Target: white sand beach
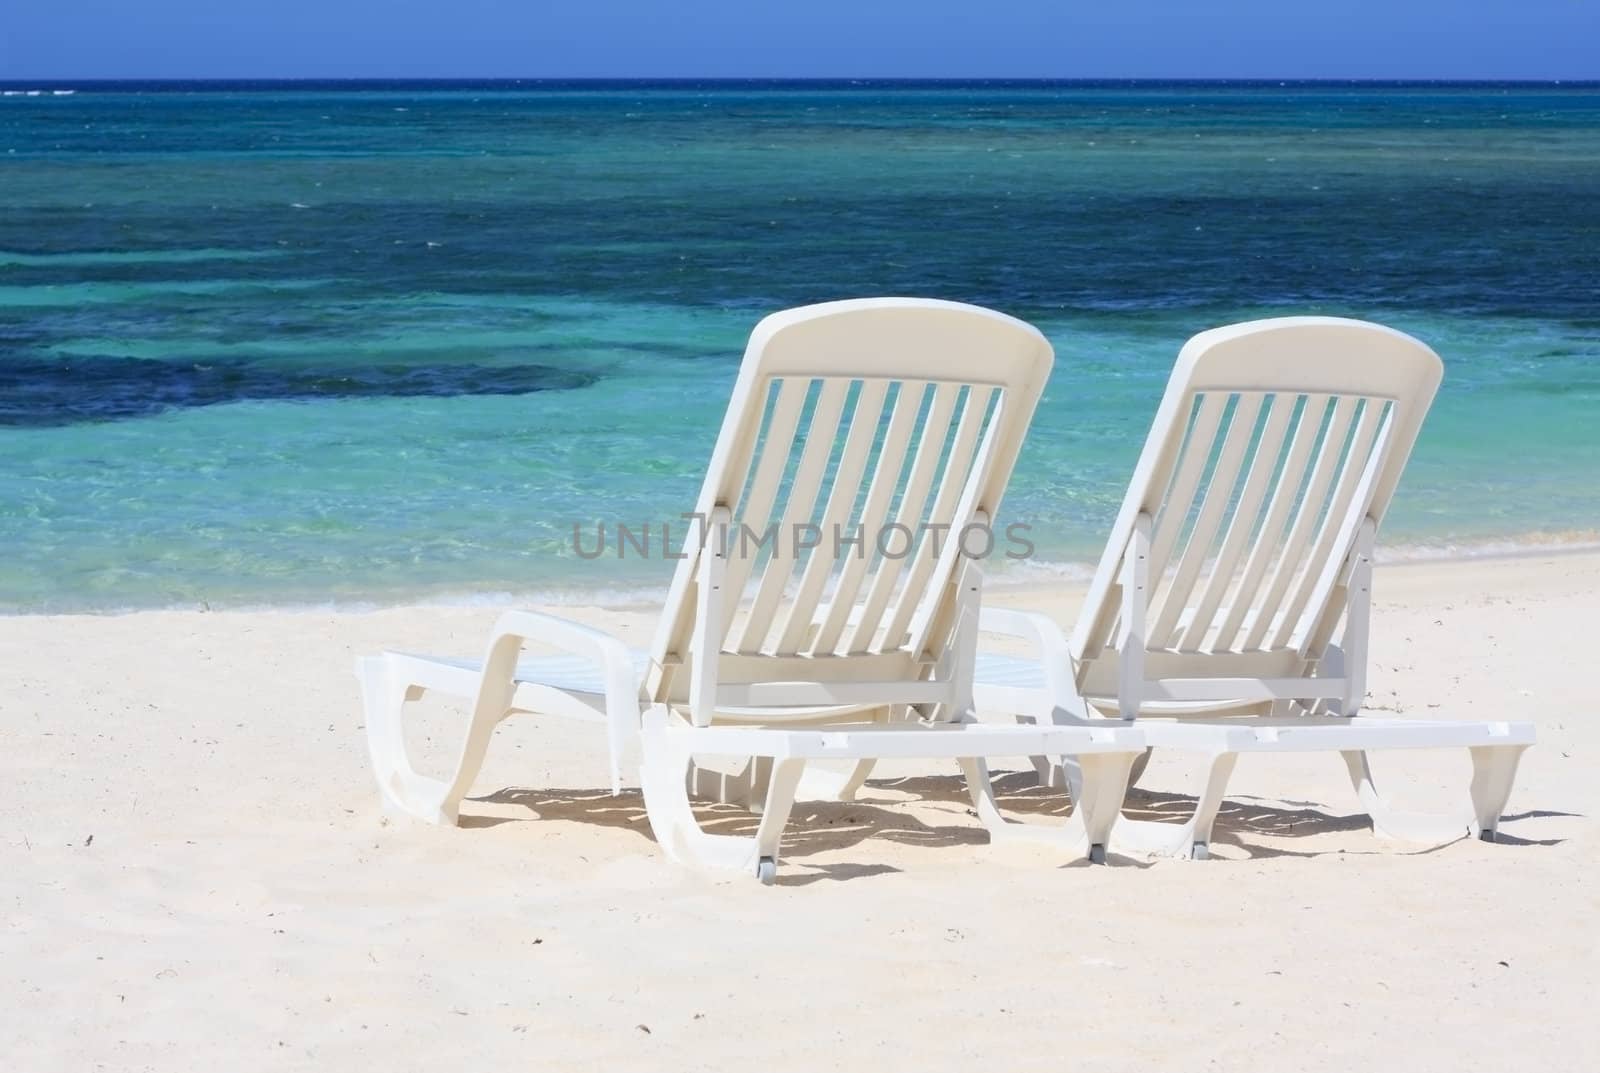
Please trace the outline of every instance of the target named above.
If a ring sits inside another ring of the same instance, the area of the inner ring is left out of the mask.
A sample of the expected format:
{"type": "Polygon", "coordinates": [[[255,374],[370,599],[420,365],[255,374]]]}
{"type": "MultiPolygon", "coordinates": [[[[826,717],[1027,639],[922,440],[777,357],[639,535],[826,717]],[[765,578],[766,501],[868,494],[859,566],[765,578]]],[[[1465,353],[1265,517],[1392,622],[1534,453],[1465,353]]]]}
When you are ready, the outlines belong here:
{"type": "MultiPolygon", "coordinates": [[[[503,1068],[570,1070],[864,1069],[1297,1070],[1569,1069],[1600,1046],[1600,827],[1600,723],[1592,641],[1600,598],[1600,553],[1382,566],[1376,580],[1370,707],[1418,715],[1535,721],[1540,743],[1527,754],[1496,846],[1468,840],[1436,848],[1381,842],[1369,832],[1336,756],[1245,756],[1207,862],[1114,858],[1110,868],[988,845],[952,768],[882,768],[857,803],[798,805],[778,886],[691,874],[666,861],[652,842],[636,790],[610,798],[599,729],[528,716],[503,725],[458,830],[382,818],[368,768],[352,658],[385,647],[476,655],[496,610],[404,608],[372,612],[176,612],[0,619],[0,1066],[14,1071],[503,1068]]],[[[1407,807],[1465,811],[1468,762],[1456,752],[1385,754],[1378,775],[1407,807]]],[[[1185,787],[1183,759],[1161,757],[1129,799],[1130,814],[1157,819],[1185,787]]],[[[643,644],[652,623],[649,608],[562,610],[643,644]]],[[[1037,588],[994,592],[995,602],[1040,607],[1070,624],[1078,593],[1037,588]]],[[[1018,773],[1000,779],[1016,812],[1060,810],[1061,802],[1018,773]]],[[[442,760],[452,708],[424,702],[417,740],[442,760]]]]}

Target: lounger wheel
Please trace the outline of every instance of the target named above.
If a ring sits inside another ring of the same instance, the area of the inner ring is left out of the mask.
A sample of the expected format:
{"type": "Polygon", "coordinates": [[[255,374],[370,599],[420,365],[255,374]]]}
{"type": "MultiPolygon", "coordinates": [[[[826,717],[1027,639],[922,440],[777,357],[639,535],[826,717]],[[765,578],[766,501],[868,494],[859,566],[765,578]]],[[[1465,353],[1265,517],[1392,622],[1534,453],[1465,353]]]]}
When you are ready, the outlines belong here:
{"type": "Polygon", "coordinates": [[[774,885],[776,878],[776,863],[774,857],[764,856],[759,858],[756,870],[757,878],[762,885],[774,885]]]}
{"type": "Polygon", "coordinates": [[[1479,839],[1488,843],[1495,843],[1497,839],[1496,831],[1489,828],[1484,828],[1479,833],[1479,839]]]}
{"type": "Polygon", "coordinates": [[[1095,864],[1105,864],[1107,857],[1106,848],[1104,844],[1097,843],[1090,846],[1088,856],[1090,863],[1095,864]]]}
{"type": "Polygon", "coordinates": [[[1209,846],[1207,842],[1197,841],[1192,844],[1190,856],[1192,860],[1205,860],[1209,859],[1209,846]]]}

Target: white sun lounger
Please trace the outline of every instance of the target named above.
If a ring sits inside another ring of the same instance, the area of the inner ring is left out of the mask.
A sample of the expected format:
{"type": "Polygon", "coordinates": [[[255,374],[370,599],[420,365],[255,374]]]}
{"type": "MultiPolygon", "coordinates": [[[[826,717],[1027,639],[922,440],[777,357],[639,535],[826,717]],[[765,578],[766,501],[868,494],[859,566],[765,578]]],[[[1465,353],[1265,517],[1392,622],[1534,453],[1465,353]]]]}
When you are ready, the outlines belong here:
{"type": "Polygon", "coordinates": [[[372,761],[386,805],[433,822],[453,823],[497,723],[519,710],[603,720],[608,732],[614,793],[620,785],[620,755],[636,737],[642,744],[641,782],[650,824],[665,853],[684,862],[746,870],[772,881],[782,828],[797,794],[850,795],[876,758],[958,759],[981,819],[996,837],[1040,838],[1100,859],[1133,762],[1145,746],[1138,729],[1109,723],[1096,727],[985,725],[970,718],[982,570],[963,550],[962,532],[993,517],[1054,358],[1046,339],[1024,322],[971,306],[915,299],[868,299],[796,309],[765,318],[752,335],[695,510],[702,523],[685,543],[650,652],[641,658],[602,632],[543,614],[516,611],[501,618],[481,663],[391,652],[359,661],[372,761]],[[1007,822],[997,810],[982,757],[1069,754],[1079,756],[1086,785],[1067,827],[1007,822]],[[472,700],[472,717],[453,775],[442,781],[416,774],[406,754],[401,723],[402,706],[428,689],[472,700]],[[744,772],[721,780],[722,797],[747,796],[763,810],[755,837],[708,835],[690,812],[689,787],[715,785],[719,778],[695,761],[710,755],[748,760],[744,772]],[[855,760],[850,777],[801,779],[808,761],[855,760]],[[556,647],[565,659],[520,661],[524,644],[556,647]]]}
{"type": "MultiPolygon", "coordinates": [[[[1443,373],[1439,357],[1414,338],[1375,324],[1319,316],[1256,321],[1207,331],[1189,340],[1180,355],[1070,641],[1047,616],[986,608],[982,630],[1029,639],[1039,652],[1035,662],[984,655],[975,690],[978,709],[1042,723],[1136,719],[1151,746],[1208,754],[1194,814],[1186,824],[1119,823],[1118,843],[1124,847],[1204,857],[1230,772],[1239,752],[1339,751],[1377,832],[1414,841],[1444,842],[1472,833],[1492,841],[1523,750],[1535,740],[1532,724],[1379,718],[1360,715],[1366,688],[1371,574],[1374,538],[1443,373]],[[1452,818],[1397,813],[1375,790],[1368,754],[1371,750],[1466,746],[1472,755],[1471,815],[1452,818]]],[[[1076,780],[1070,756],[1058,770],[1051,759],[1035,758],[1043,776],[1076,780]]]]}

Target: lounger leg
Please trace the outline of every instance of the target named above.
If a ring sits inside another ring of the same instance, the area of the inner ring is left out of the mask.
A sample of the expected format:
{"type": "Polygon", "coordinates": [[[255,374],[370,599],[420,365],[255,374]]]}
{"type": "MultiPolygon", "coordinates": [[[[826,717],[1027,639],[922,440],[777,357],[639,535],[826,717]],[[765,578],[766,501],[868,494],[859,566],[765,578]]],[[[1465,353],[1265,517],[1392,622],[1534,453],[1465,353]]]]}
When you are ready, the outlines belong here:
{"type": "Polygon", "coordinates": [[[1128,778],[1128,787],[1136,786],[1145,773],[1153,754],[1153,748],[1147,748],[1134,759],[1128,778]]]}
{"type": "Polygon", "coordinates": [[[438,802],[443,799],[444,784],[421,776],[412,767],[405,748],[402,720],[403,705],[418,694],[404,683],[393,679],[388,660],[381,656],[358,659],[356,673],[361,688],[369,755],[386,812],[407,813],[435,823],[454,822],[439,814],[438,802]]]}
{"type": "Polygon", "coordinates": [[[764,883],[774,880],[781,835],[791,810],[806,761],[787,759],[774,764],[756,837],[713,835],[705,832],[693,814],[688,793],[686,773],[692,759],[660,729],[647,729],[642,737],[641,783],[648,820],[656,840],[670,860],[704,869],[741,871],[756,874],[764,883]]]}
{"type": "Polygon", "coordinates": [[[1195,814],[1191,822],[1192,830],[1189,855],[1196,860],[1208,858],[1213,825],[1225,797],[1226,786],[1237,761],[1237,753],[1223,753],[1213,758],[1204,787],[1198,797],[1195,814]]]}
{"type": "MultiPolygon", "coordinates": [[[[1066,789],[1075,802],[1082,791],[1083,776],[1078,756],[1049,757],[1035,756],[1029,758],[1034,768],[1041,786],[1054,789],[1066,789]]],[[[1133,758],[1127,784],[1129,788],[1136,785],[1147,767],[1153,750],[1148,748],[1133,758]]]]}
{"type": "MultiPolygon", "coordinates": [[[[1371,819],[1376,836],[1398,840],[1439,845],[1457,840],[1472,832],[1470,823],[1450,817],[1395,810],[1378,791],[1371,770],[1370,759],[1366,751],[1341,751],[1360,803],[1371,819]]],[[[1474,778],[1475,799],[1477,782],[1474,778]]]]}
{"type": "MultiPolygon", "coordinates": [[[[1066,789],[1076,797],[1075,788],[1081,780],[1075,757],[1035,755],[1028,757],[1036,775],[1039,786],[1049,789],[1066,789]]],[[[1016,715],[1018,725],[1038,725],[1041,721],[1048,722],[1048,718],[1043,719],[1030,715],[1016,715]]]]}
{"type": "Polygon", "coordinates": [[[421,775],[413,769],[405,747],[402,717],[404,704],[420,695],[420,690],[401,679],[387,656],[360,659],[356,670],[362,690],[370,757],[386,809],[407,814],[434,824],[456,824],[460,802],[481,767],[490,736],[509,705],[512,683],[485,683],[481,687],[452,780],[446,782],[421,775]]]}
{"type": "Polygon", "coordinates": [[[1069,779],[1064,769],[1065,765],[1071,762],[1071,758],[1054,758],[1043,756],[1033,756],[1029,759],[1035,771],[1039,786],[1052,789],[1069,789],[1069,779]]]}
{"type": "Polygon", "coordinates": [[[820,801],[852,801],[876,764],[875,760],[865,759],[857,762],[848,773],[826,768],[807,768],[797,792],[797,799],[820,801]]]}
{"type": "MultiPolygon", "coordinates": [[[[847,802],[855,801],[859,791],[877,764],[877,759],[866,758],[858,760],[848,774],[842,776],[836,771],[823,768],[809,768],[803,778],[797,796],[802,799],[847,802]]],[[[889,707],[877,711],[871,721],[877,723],[892,723],[897,717],[896,709],[889,707]]]]}
{"type": "Polygon", "coordinates": [[[1188,857],[1203,859],[1208,857],[1214,822],[1221,805],[1225,799],[1226,788],[1237,760],[1237,753],[1223,752],[1210,755],[1202,784],[1197,788],[1195,811],[1184,824],[1172,824],[1149,821],[1124,821],[1118,843],[1153,855],[1188,857]]]}
{"type": "Polygon", "coordinates": [[[869,758],[858,761],[845,781],[836,791],[836,800],[843,802],[850,802],[855,800],[858,793],[875,767],[877,761],[869,758]]]}
{"type": "Polygon", "coordinates": [[[989,777],[986,763],[980,758],[968,758],[958,760],[975,810],[984,826],[992,832],[1006,828],[1009,824],[1000,813],[994,798],[992,783],[989,777]]]}
{"type": "Polygon", "coordinates": [[[1470,747],[1473,774],[1470,790],[1474,813],[1475,828],[1479,837],[1488,842],[1495,841],[1499,821],[1510,795],[1521,756],[1526,745],[1470,747]]]}
{"type": "MultiPolygon", "coordinates": [[[[860,759],[841,783],[835,774],[817,769],[808,770],[802,784],[801,796],[812,800],[836,800],[840,802],[849,802],[853,801],[877,764],[876,759],[860,759]],[[817,785],[812,781],[823,775],[828,780],[817,785]],[[812,793],[813,788],[820,792],[812,793]]],[[[904,716],[894,708],[883,708],[874,718],[873,722],[888,723],[904,716]]]]}
{"type": "MultiPolygon", "coordinates": [[[[772,762],[769,757],[752,758],[739,772],[729,773],[702,766],[691,759],[686,775],[686,786],[691,798],[736,805],[758,814],[763,813],[772,775],[772,762]]],[[[852,801],[874,768],[876,760],[859,760],[848,773],[819,768],[807,768],[796,795],[798,799],[852,801]]]]}
{"type": "Polygon", "coordinates": [[[1104,860],[1104,843],[1090,844],[1084,809],[1075,809],[1064,826],[1024,823],[1007,820],[999,810],[986,764],[982,758],[963,758],[958,761],[966,781],[975,811],[994,844],[1024,842],[1041,844],[1066,850],[1071,853],[1086,853],[1099,862],[1104,860]]]}
{"type": "MultiPolygon", "coordinates": [[[[781,836],[795,802],[797,790],[806,767],[806,761],[802,759],[784,759],[773,764],[772,776],[755,839],[758,865],[768,865],[775,870],[779,853],[781,836]]],[[[758,872],[763,882],[770,882],[772,876],[758,872]]]]}
{"type": "Polygon", "coordinates": [[[1120,817],[1125,796],[1132,777],[1132,770],[1144,754],[1114,752],[1081,755],[1077,758],[1080,774],[1079,786],[1073,797],[1074,815],[1080,818],[1092,863],[1103,863],[1113,827],[1120,817]]]}
{"type": "Polygon", "coordinates": [[[757,813],[761,812],[771,774],[771,761],[767,758],[752,758],[737,772],[730,773],[699,765],[691,756],[686,769],[686,788],[691,798],[735,805],[757,813]]]}
{"type": "Polygon", "coordinates": [[[449,782],[427,778],[414,771],[406,753],[402,723],[403,703],[421,694],[415,684],[405,680],[401,658],[389,654],[359,660],[356,671],[362,686],[371,757],[386,806],[434,823],[456,824],[460,803],[481,767],[493,729],[508,714],[515,690],[514,672],[522,638],[509,632],[495,636],[484,661],[466,735],[449,782]]]}

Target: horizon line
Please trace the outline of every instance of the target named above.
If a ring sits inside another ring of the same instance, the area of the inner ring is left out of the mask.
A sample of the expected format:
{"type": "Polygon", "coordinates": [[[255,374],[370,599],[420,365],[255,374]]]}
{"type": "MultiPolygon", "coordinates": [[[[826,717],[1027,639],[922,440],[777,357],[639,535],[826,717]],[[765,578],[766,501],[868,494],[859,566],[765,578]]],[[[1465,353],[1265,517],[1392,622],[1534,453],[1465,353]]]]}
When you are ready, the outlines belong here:
{"type": "Polygon", "coordinates": [[[539,85],[632,84],[681,85],[963,85],[982,84],[1024,86],[1116,85],[1341,86],[1600,86],[1600,76],[1575,78],[1329,77],[1048,76],[1032,77],[1002,76],[631,76],[596,75],[574,76],[362,76],[338,76],[120,77],[116,76],[27,78],[0,78],[0,86],[173,85],[286,85],[313,84],[380,85],[389,84],[488,85],[532,84],[539,85]]]}

